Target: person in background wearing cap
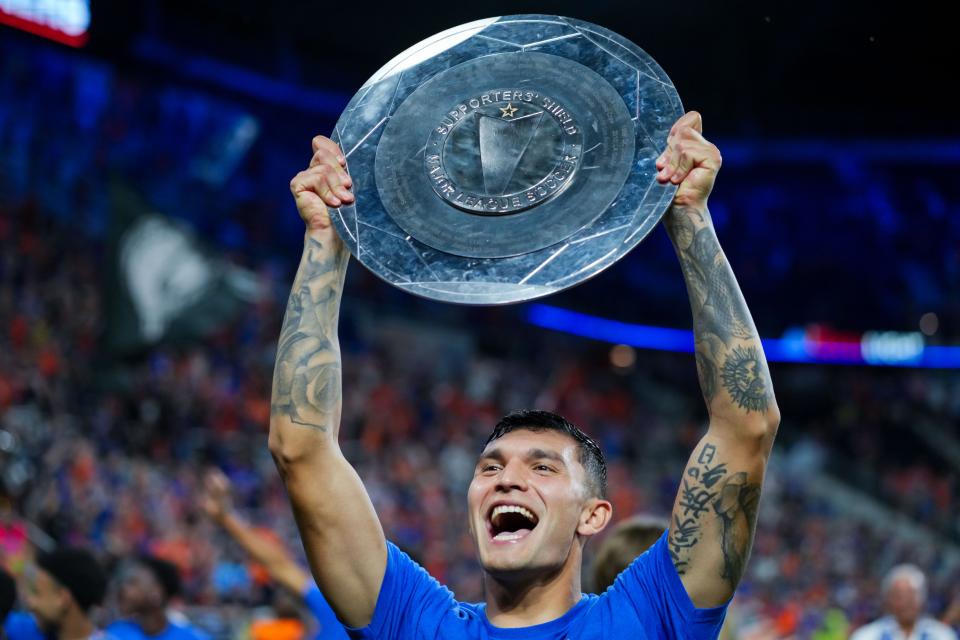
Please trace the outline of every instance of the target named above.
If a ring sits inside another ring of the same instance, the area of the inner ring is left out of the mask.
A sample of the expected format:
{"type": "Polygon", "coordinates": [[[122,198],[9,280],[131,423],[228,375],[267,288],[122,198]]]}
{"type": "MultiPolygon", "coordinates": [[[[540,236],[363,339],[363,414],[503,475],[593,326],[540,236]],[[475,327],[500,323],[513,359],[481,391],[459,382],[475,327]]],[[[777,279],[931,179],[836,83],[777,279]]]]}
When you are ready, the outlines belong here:
{"type": "MultiPolygon", "coordinates": [[[[309,573],[296,562],[282,545],[256,531],[233,510],[230,496],[231,488],[229,479],[221,472],[214,470],[207,474],[201,505],[208,517],[220,526],[258,563],[263,566],[270,578],[287,592],[303,602],[314,617],[319,628],[314,640],[347,640],[346,633],[309,573]]],[[[269,628],[261,626],[251,631],[262,631],[261,638],[265,635],[276,636],[277,625],[269,628]]],[[[258,640],[256,632],[253,639],[258,640]]]]}
{"type": "Polygon", "coordinates": [[[209,640],[206,634],[191,625],[184,619],[174,621],[168,611],[170,600],[179,594],[180,579],[177,567],[170,562],[148,555],[143,555],[127,562],[121,569],[118,596],[118,605],[123,618],[109,625],[106,631],[117,640],[209,640]]]}
{"type": "Polygon", "coordinates": [[[926,577],[917,566],[910,564],[901,564],[893,568],[883,580],[882,589],[888,615],[862,627],[851,636],[851,640],[957,640],[957,636],[950,628],[931,617],[923,615],[926,596],[926,577]]]}
{"type": "Polygon", "coordinates": [[[65,640],[105,639],[109,636],[98,629],[92,619],[91,610],[102,602],[106,591],[107,577],[101,566],[90,552],[76,548],[65,548],[46,553],[39,553],[34,564],[26,567],[23,600],[29,613],[11,613],[4,622],[4,630],[9,640],[42,640],[46,638],[65,640]]]}

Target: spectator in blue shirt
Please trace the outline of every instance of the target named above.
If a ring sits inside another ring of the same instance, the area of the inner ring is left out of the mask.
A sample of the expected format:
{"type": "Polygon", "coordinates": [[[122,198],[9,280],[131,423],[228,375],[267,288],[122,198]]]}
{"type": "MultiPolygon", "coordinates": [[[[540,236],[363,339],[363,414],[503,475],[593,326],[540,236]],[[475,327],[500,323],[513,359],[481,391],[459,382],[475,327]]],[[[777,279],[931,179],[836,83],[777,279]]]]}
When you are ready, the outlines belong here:
{"type": "Polygon", "coordinates": [[[180,580],[178,568],[170,562],[148,555],[143,555],[128,561],[121,569],[118,593],[118,607],[123,618],[109,625],[105,631],[118,640],[208,640],[206,634],[184,621],[174,620],[168,614],[168,604],[180,591],[180,580]]]}
{"type": "Polygon", "coordinates": [[[548,640],[618,638],[715,638],[729,601],[744,572],[752,544],[763,477],[780,418],[761,342],[738,284],[720,246],[706,203],[721,163],[719,150],[703,137],[701,116],[694,111],[681,117],[670,131],[666,149],[656,161],[657,182],[677,186],[664,222],[680,262],[693,313],[697,369],[710,420],[707,432],[695,447],[683,472],[668,531],[600,596],[581,593],[581,568],[584,545],[610,523],[612,508],[607,496],[605,460],[595,441],[563,418],[547,411],[521,411],[507,416],[496,426],[481,453],[467,495],[469,525],[483,571],[485,603],[463,604],[387,540],[363,483],[340,449],[338,439],[342,402],[338,317],[349,253],[333,228],[328,207],[347,208],[354,202],[344,152],[329,138],[315,137],[309,167],[295,176],[289,185],[306,228],[304,250],[281,329],[274,374],[269,445],[288,492],[314,577],[338,616],[356,637],[383,640],[425,638],[535,638],[548,640]]]}
{"type": "Polygon", "coordinates": [[[227,532],[251,557],[264,568],[272,580],[287,592],[302,600],[313,616],[318,627],[315,640],[346,640],[347,636],[341,624],[309,574],[291,556],[283,545],[256,531],[237,514],[233,508],[231,498],[232,487],[229,479],[221,471],[211,470],[205,478],[205,490],[201,504],[207,515],[227,532]]]}

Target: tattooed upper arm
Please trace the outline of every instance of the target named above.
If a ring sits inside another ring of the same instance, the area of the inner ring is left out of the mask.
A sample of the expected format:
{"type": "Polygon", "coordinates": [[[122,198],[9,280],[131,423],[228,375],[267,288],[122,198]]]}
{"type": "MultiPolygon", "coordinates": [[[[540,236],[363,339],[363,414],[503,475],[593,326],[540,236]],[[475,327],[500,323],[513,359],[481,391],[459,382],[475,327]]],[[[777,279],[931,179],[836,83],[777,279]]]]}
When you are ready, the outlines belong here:
{"type": "Polygon", "coordinates": [[[684,575],[689,567],[691,550],[701,541],[704,515],[709,513],[713,502],[719,492],[716,488],[717,483],[723,478],[727,471],[725,463],[715,464],[716,448],[713,444],[706,443],[700,448],[695,460],[691,459],[682,478],[673,513],[669,539],[671,556],[679,574],[684,575]]]}
{"type": "Polygon", "coordinates": [[[729,599],[743,575],[749,557],[756,524],[764,465],[746,459],[722,441],[711,439],[709,433],[692,455],[686,467],[675,502],[668,539],[671,558],[693,602],[699,607],[719,605],[729,599]]]}

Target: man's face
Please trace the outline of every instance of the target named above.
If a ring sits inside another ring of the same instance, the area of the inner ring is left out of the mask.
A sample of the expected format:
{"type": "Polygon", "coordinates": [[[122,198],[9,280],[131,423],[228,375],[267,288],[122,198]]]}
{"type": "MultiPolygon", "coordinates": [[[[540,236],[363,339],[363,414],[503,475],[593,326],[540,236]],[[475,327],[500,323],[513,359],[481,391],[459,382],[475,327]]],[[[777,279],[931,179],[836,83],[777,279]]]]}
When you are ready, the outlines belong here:
{"type": "Polygon", "coordinates": [[[887,596],[887,606],[889,611],[901,625],[913,625],[921,614],[923,604],[920,592],[911,580],[906,577],[899,577],[891,582],[887,596]]]}
{"type": "Polygon", "coordinates": [[[29,567],[25,573],[26,583],[25,603],[28,610],[32,613],[41,629],[48,633],[58,629],[69,607],[72,596],[69,591],[57,582],[49,573],[38,567],[29,567]]]}
{"type": "Polygon", "coordinates": [[[559,569],[568,558],[581,520],[594,501],[588,494],[586,471],[579,461],[578,444],[573,438],[556,431],[521,430],[513,431],[490,443],[481,456],[468,492],[470,526],[484,570],[496,577],[506,578],[559,569]]]}
{"type": "Polygon", "coordinates": [[[118,605],[122,615],[135,615],[145,613],[163,607],[162,590],[152,572],[141,564],[133,563],[124,568],[120,577],[120,584],[118,594],[118,605]]]}

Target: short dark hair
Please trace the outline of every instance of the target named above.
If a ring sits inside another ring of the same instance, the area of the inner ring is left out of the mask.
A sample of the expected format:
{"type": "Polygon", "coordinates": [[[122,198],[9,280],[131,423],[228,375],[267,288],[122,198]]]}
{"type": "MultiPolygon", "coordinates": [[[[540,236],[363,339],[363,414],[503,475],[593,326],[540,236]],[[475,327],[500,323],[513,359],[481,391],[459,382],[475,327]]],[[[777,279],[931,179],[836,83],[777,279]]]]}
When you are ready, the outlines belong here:
{"type": "Polygon", "coordinates": [[[181,589],[181,582],[179,570],[176,565],[168,561],[149,554],[144,554],[137,557],[135,562],[148,570],[154,577],[160,586],[164,593],[164,602],[168,601],[179,594],[181,589]]]}
{"type": "Polygon", "coordinates": [[[578,443],[579,453],[579,461],[586,471],[591,492],[594,497],[607,498],[607,469],[605,459],[601,449],[596,441],[560,415],[548,411],[538,410],[522,410],[512,412],[500,419],[485,444],[484,448],[492,442],[513,431],[520,430],[527,430],[536,432],[552,430],[566,434],[578,443]]]}
{"type": "Polygon", "coordinates": [[[36,561],[37,566],[46,572],[70,592],[80,609],[86,612],[93,606],[103,602],[107,587],[107,575],[96,559],[89,551],[78,548],[64,548],[38,554],[36,561]]]}

